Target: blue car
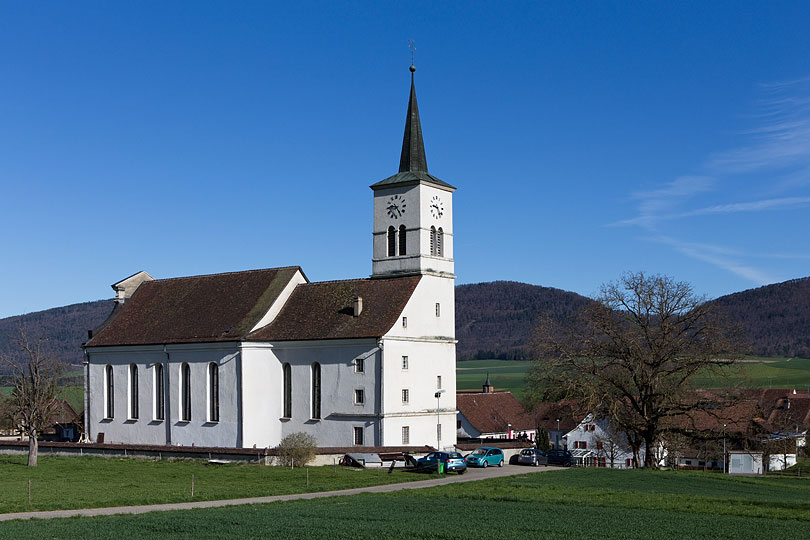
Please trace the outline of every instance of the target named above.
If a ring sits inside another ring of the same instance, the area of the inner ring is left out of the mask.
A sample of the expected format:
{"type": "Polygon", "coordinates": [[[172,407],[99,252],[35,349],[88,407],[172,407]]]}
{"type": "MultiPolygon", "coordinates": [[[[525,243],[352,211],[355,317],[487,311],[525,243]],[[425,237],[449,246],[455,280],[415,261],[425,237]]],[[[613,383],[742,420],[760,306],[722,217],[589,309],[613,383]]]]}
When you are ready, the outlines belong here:
{"type": "Polygon", "coordinates": [[[468,466],[485,468],[491,465],[496,465],[500,467],[504,466],[504,455],[502,449],[491,447],[479,447],[471,453],[466,456],[465,460],[468,466]]]}
{"type": "Polygon", "coordinates": [[[416,461],[417,470],[428,471],[437,471],[439,463],[443,464],[442,468],[444,472],[456,472],[463,475],[466,472],[467,466],[461,454],[457,452],[432,452],[416,461]]]}

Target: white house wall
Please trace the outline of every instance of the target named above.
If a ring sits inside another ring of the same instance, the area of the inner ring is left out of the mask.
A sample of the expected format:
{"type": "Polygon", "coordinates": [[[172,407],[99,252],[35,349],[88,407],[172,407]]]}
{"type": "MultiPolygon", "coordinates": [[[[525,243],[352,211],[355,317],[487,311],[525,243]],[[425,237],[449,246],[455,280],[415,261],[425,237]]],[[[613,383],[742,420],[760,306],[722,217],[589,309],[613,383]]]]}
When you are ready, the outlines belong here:
{"type": "Polygon", "coordinates": [[[239,385],[237,379],[238,350],[236,344],[179,345],[159,346],[88,348],[90,398],[89,402],[88,435],[94,442],[100,433],[104,433],[104,441],[108,443],[215,446],[230,447],[239,446],[241,433],[238,417],[239,385]],[[208,418],[208,366],[212,361],[218,365],[219,385],[219,421],[211,422],[208,418]],[[191,379],[191,422],[180,421],[180,369],[184,362],[189,364],[191,379]],[[155,420],[155,367],[156,363],[162,363],[167,380],[164,384],[165,392],[165,420],[155,420]],[[130,363],[138,367],[138,389],[139,419],[129,419],[129,375],[130,363]],[[105,365],[112,366],[114,381],[114,418],[105,418],[105,365]]]}

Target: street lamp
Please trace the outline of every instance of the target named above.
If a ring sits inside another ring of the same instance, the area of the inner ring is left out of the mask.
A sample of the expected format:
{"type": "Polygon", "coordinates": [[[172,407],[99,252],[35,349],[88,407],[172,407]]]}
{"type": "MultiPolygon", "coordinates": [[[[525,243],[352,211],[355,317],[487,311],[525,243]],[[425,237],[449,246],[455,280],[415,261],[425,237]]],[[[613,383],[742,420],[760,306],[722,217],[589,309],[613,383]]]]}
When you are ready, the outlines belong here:
{"type": "Polygon", "coordinates": [[[726,472],[726,437],[725,433],[727,425],[723,423],[723,474],[727,473],[726,472]]]}
{"type": "Polygon", "coordinates": [[[440,400],[441,394],[445,392],[445,389],[440,389],[435,392],[434,396],[437,400],[437,451],[441,451],[441,435],[440,412],[440,400]]]}

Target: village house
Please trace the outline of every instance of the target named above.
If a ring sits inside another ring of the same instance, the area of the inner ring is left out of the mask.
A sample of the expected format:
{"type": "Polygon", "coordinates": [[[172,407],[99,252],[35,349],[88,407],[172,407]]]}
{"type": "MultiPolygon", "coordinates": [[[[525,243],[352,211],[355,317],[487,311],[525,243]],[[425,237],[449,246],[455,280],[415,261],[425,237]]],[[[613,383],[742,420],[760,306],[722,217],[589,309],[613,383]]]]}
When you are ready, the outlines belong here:
{"type": "Polygon", "coordinates": [[[113,285],[117,299],[112,315],[85,344],[85,423],[87,439],[112,443],[230,447],[274,447],[288,434],[302,431],[315,437],[319,446],[453,446],[456,441],[456,408],[453,228],[453,187],[428,172],[411,66],[411,86],[398,174],[373,184],[372,274],[370,278],[341,281],[310,282],[303,269],[297,266],[164,279],[140,272],[113,285]]]}

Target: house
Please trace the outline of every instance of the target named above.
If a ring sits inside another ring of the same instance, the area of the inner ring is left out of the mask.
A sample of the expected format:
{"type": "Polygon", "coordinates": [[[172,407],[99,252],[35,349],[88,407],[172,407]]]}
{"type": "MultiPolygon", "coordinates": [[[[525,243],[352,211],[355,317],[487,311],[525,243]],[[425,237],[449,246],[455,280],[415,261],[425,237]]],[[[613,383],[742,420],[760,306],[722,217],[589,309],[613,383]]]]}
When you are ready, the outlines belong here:
{"type": "MultiPolygon", "coordinates": [[[[369,278],[311,283],[301,267],[293,266],[159,280],[142,271],[112,285],[117,298],[113,313],[85,345],[85,421],[88,439],[116,443],[226,447],[272,447],[290,433],[305,432],[314,436],[320,446],[454,446],[456,439],[454,280],[452,195],[456,188],[428,173],[412,70],[410,92],[398,174],[373,184],[372,274],[369,278]]],[[[323,225],[335,228],[335,220],[323,225]]]]}
{"type": "Polygon", "coordinates": [[[524,436],[529,440],[534,440],[537,426],[533,415],[527,414],[517,399],[509,392],[496,392],[490,383],[488,376],[482,392],[459,392],[456,396],[456,402],[458,410],[457,429],[457,436],[461,438],[469,438],[482,439],[490,438],[497,439],[513,439],[524,436]]]}
{"type": "MultiPolygon", "coordinates": [[[[609,420],[597,418],[592,414],[588,414],[576,427],[565,434],[565,439],[577,465],[613,468],[630,468],[634,467],[632,451],[625,435],[613,426],[609,420]]],[[[643,447],[639,453],[639,457],[643,462],[645,453],[643,447]]]]}

